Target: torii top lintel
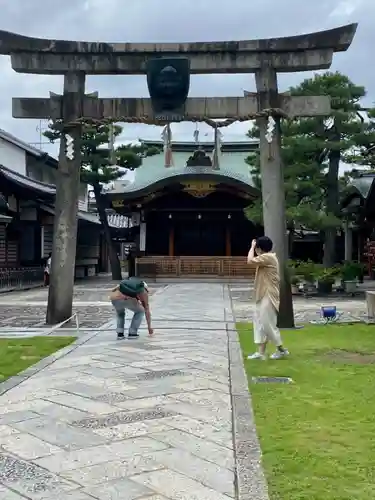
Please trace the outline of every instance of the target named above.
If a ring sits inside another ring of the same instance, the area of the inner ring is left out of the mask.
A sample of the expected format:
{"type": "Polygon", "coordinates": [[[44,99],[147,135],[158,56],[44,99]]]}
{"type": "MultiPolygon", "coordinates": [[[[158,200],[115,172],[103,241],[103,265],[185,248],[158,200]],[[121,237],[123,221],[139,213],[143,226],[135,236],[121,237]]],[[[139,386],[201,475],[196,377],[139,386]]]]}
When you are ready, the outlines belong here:
{"type": "Polygon", "coordinates": [[[349,48],[357,28],[357,24],[351,24],[334,29],[289,37],[235,41],[179,43],[112,43],[57,40],[28,37],[0,30],[0,55],[11,55],[13,69],[19,72],[49,74],[59,74],[69,71],[83,71],[89,74],[110,74],[114,73],[131,74],[143,74],[145,70],[144,63],[147,58],[158,56],[185,56],[191,58],[191,73],[251,72],[256,70],[259,54],[268,54],[275,59],[275,68],[279,71],[296,71],[308,69],[329,67],[333,52],[345,51],[349,48]],[[291,66],[285,63],[285,52],[295,54],[300,62],[291,66]],[[311,60],[309,64],[304,64],[306,51],[311,54],[316,53],[315,61],[311,60]],[[237,59],[242,61],[233,62],[237,59]],[[281,56],[284,60],[282,64],[281,56]]]}
{"type": "Polygon", "coordinates": [[[0,30],[0,54],[9,55],[14,52],[43,52],[67,54],[71,53],[92,54],[118,53],[127,54],[135,52],[158,53],[175,53],[228,52],[280,52],[308,50],[331,49],[335,51],[345,51],[349,48],[357,28],[357,24],[351,24],[334,29],[289,37],[235,41],[179,43],[116,43],[73,41],[46,39],[23,36],[18,34],[0,30]]]}

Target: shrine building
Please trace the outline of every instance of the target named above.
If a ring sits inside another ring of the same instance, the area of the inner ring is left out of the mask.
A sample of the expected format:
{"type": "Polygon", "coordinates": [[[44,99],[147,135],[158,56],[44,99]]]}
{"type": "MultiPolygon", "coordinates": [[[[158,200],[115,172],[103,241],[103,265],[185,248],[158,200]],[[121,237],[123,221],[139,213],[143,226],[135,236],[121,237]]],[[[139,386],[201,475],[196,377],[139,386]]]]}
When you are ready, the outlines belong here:
{"type": "Polygon", "coordinates": [[[213,155],[214,143],[171,142],[171,157],[168,161],[171,166],[165,166],[166,158],[163,152],[163,141],[141,141],[147,146],[160,148],[160,154],[142,159],[144,164],[136,170],[133,182],[119,179],[106,195],[108,202],[116,212],[131,217],[134,225],[139,227],[136,243],[138,274],[147,273],[153,267],[155,274],[168,276],[195,275],[244,276],[251,272],[246,264],[246,256],[252,239],[262,234],[263,228],[255,225],[245,217],[244,210],[259,194],[252,181],[248,165],[244,162],[249,153],[258,149],[258,140],[247,140],[238,142],[222,142],[219,156],[213,155]]]}

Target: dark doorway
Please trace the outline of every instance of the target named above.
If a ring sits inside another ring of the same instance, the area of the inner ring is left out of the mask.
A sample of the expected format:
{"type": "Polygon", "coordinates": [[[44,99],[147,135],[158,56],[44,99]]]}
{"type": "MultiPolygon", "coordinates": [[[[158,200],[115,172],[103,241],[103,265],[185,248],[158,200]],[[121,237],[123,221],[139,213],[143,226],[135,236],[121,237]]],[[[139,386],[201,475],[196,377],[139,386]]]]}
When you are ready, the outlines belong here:
{"type": "Polygon", "coordinates": [[[180,221],[175,227],[175,255],[180,256],[225,256],[225,225],[219,221],[207,220],[180,221]]]}

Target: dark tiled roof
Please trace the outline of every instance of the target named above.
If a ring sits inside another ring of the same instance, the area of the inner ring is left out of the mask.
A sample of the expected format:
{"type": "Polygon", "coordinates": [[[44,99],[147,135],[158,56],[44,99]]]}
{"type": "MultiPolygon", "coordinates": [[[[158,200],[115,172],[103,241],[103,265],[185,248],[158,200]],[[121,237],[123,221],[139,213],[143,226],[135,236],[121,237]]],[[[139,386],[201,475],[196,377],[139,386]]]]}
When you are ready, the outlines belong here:
{"type": "MultiPolygon", "coordinates": [[[[28,177],[13,171],[1,165],[0,166],[0,177],[3,176],[10,181],[22,187],[33,190],[45,195],[55,196],[56,192],[56,189],[54,185],[34,180],[28,177]]],[[[126,228],[132,226],[130,218],[114,213],[108,213],[108,220],[110,227],[117,228],[126,228]]],[[[96,224],[100,224],[99,218],[97,214],[83,211],[79,211],[78,214],[79,219],[96,224]]],[[[55,211],[53,207],[46,206],[42,205],[44,210],[54,215],[55,211]]]]}
{"type": "Polygon", "coordinates": [[[54,185],[34,180],[29,177],[25,176],[7,168],[0,164],[0,175],[4,177],[10,181],[22,187],[33,190],[42,194],[50,195],[54,196],[56,192],[56,189],[54,185]]]}
{"type": "MultiPolygon", "coordinates": [[[[108,222],[110,227],[115,228],[123,228],[132,227],[131,220],[127,217],[121,215],[115,214],[107,214],[108,222]]],[[[84,212],[79,210],[78,213],[78,219],[86,221],[95,224],[100,225],[99,217],[97,213],[84,212]]],[[[41,208],[48,213],[55,216],[55,211],[54,207],[51,207],[47,205],[42,205],[41,208]]]]}
{"type": "Polygon", "coordinates": [[[1,223],[5,223],[7,224],[11,222],[13,218],[13,217],[5,215],[0,214],[0,221],[1,223]]]}

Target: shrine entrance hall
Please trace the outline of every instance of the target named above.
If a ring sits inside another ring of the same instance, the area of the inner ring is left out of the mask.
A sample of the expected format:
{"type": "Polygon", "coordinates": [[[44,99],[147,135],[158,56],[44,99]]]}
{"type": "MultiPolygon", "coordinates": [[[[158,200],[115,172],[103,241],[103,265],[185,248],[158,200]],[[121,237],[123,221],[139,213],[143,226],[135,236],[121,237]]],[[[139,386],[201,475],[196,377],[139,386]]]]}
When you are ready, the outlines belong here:
{"type": "Polygon", "coordinates": [[[170,191],[149,205],[144,212],[144,223],[145,255],[150,256],[227,256],[243,256],[247,253],[251,240],[262,233],[262,229],[256,226],[246,219],[243,209],[247,201],[235,194],[221,191],[208,192],[208,194],[197,192],[187,192],[189,185],[184,190],[170,191]]]}

